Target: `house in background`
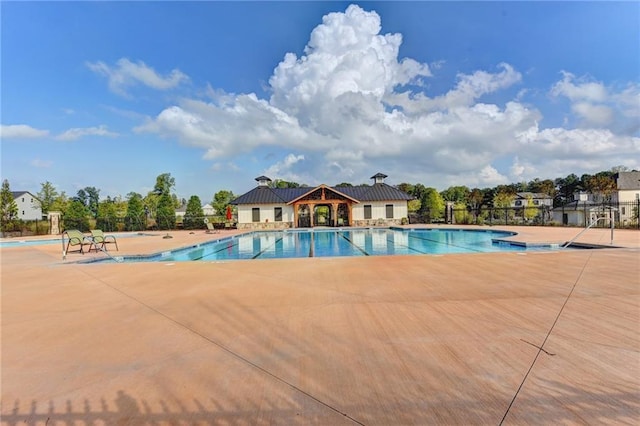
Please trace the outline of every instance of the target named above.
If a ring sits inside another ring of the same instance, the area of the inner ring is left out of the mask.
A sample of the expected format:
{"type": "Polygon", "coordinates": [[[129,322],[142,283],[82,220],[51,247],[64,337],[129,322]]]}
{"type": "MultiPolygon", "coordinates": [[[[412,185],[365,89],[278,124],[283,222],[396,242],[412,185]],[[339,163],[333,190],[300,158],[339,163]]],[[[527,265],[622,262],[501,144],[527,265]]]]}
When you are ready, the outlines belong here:
{"type": "Polygon", "coordinates": [[[563,206],[552,209],[553,220],[564,225],[587,226],[590,221],[607,214],[607,205],[614,208],[615,220],[623,226],[627,226],[638,222],[638,209],[640,205],[640,172],[634,171],[632,172],[620,172],[615,174],[616,190],[609,194],[580,192],[576,192],[573,197],[573,201],[563,206]]]}
{"type": "Polygon", "coordinates": [[[512,202],[511,207],[517,208],[524,207],[537,207],[546,206],[550,208],[553,206],[553,198],[547,194],[542,193],[524,192],[517,192],[516,196],[512,202]],[[531,206],[527,205],[529,200],[531,200],[532,204],[531,206]]]}
{"type": "Polygon", "coordinates": [[[43,217],[40,201],[34,195],[27,191],[12,191],[12,195],[17,207],[17,218],[21,220],[41,220],[43,217]]]}
{"type": "Polygon", "coordinates": [[[408,203],[413,197],[385,183],[386,175],[379,173],[371,177],[374,181],[373,185],[357,186],[340,186],[332,187],[322,184],[315,187],[281,188],[269,188],[270,178],[263,176],[257,177],[258,186],[235,199],[231,204],[236,205],[238,218],[237,229],[277,229],[297,227],[336,226],[350,226],[399,225],[408,214],[408,203]]]}
{"type": "MultiPolygon", "coordinates": [[[[215,208],[213,208],[210,204],[206,204],[202,206],[202,208],[204,216],[214,216],[216,213],[215,208]]],[[[175,214],[177,218],[183,217],[185,216],[187,207],[188,206],[184,205],[175,210],[175,214]]]]}

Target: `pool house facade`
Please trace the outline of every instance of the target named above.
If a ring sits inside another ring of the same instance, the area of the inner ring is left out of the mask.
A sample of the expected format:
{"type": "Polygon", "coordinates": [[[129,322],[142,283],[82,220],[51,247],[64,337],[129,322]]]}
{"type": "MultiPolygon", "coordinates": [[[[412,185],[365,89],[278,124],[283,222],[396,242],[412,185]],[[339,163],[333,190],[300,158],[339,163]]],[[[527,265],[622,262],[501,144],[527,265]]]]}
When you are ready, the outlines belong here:
{"type": "Polygon", "coordinates": [[[370,178],[374,180],[373,185],[355,186],[338,186],[332,187],[322,184],[315,187],[281,188],[273,188],[269,186],[271,179],[265,176],[254,178],[258,183],[257,187],[235,199],[232,203],[237,206],[237,228],[242,229],[271,229],[304,228],[323,226],[337,227],[342,226],[382,226],[399,225],[408,214],[408,203],[413,197],[385,183],[386,174],[378,173],[370,178]]]}

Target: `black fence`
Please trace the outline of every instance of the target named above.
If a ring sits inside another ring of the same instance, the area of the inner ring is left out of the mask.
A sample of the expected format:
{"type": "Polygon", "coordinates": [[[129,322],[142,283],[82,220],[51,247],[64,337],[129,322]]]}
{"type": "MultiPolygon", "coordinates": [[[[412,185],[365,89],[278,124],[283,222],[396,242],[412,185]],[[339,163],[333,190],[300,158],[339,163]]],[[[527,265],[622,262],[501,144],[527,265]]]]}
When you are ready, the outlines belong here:
{"type": "Polygon", "coordinates": [[[585,227],[596,221],[595,227],[610,227],[610,211],[613,215],[614,225],[617,228],[640,229],[640,200],[635,201],[612,203],[570,203],[560,207],[553,208],[548,206],[514,207],[483,207],[476,209],[451,207],[438,210],[427,210],[422,213],[409,213],[409,223],[416,224],[429,224],[433,223],[491,225],[520,225],[543,226],[570,226],[585,227]]]}
{"type": "MultiPolygon", "coordinates": [[[[409,213],[409,224],[435,224],[440,223],[455,224],[556,226],[569,226],[586,227],[596,220],[595,227],[611,227],[609,216],[613,212],[614,224],[615,228],[640,229],[640,200],[626,202],[610,203],[570,203],[560,207],[552,208],[548,206],[516,207],[482,207],[477,209],[449,207],[439,210],[429,210],[419,213],[409,213]]],[[[95,228],[108,232],[159,230],[207,229],[207,221],[215,228],[235,228],[236,219],[227,220],[225,216],[206,216],[208,217],[188,218],[178,217],[165,221],[160,219],[145,217],[136,218],[120,217],[100,217],[83,221],[81,226],[75,222],[62,220],[59,226],[60,232],[66,228],[84,231],[95,228]]],[[[51,224],[47,219],[26,221],[14,220],[0,224],[3,237],[19,237],[50,234],[51,224]]]]}

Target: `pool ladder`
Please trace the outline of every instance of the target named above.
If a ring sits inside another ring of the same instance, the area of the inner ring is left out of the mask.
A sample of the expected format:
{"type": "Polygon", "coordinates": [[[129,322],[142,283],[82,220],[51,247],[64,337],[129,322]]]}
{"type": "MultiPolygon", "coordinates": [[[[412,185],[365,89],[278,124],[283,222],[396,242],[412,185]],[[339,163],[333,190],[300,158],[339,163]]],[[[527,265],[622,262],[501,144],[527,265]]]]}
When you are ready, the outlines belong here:
{"type": "Polygon", "coordinates": [[[567,248],[573,243],[584,233],[589,229],[595,225],[601,220],[610,219],[611,227],[611,233],[610,244],[613,245],[614,223],[613,217],[602,216],[594,219],[596,220],[592,220],[590,224],[569,241],[562,245],[561,244],[561,248],[567,248]]]}

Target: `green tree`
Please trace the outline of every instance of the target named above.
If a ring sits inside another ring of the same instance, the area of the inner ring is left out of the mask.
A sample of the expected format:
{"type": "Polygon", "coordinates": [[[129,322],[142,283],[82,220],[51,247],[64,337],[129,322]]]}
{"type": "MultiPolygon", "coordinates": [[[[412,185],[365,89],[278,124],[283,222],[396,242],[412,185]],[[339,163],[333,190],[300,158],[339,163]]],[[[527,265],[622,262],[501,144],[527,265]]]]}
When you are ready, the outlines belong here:
{"type": "Polygon", "coordinates": [[[94,187],[85,187],[85,188],[78,190],[76,197],[74,197],[74,200],[81,202],[87,209],[93,218],[97,218],[98,214],[99,196],[99,190],[94,187]]]}
{"type": "Polygon", "coordinates": [[[444,201],[437,190],[429,187],[430,188],[426,188],[422,195],[421,200],[421,204],[419,212],[422,216],[427,216],[430,221],[442,219],[444,216],[444,209],[445,205],[444,201]]]}
{"type": "Polygon", "coordinates": [[[200,229],[204,228],[204,213],[201,205],[201,201],[199,197],[194,195],[189,198],[187,205],[183,222],[184,226],[184,229],[200,229]]]}
{"type": "Polygon", "coordinates": [[[63,190],[54,200],[51,206],[49,211],[57,211],[64,212],[66,209],[70,201],[65,192],[63,190]]]}
{"type": "Polygon", "coordinates": [[[469,188],[465,186],[451,186],[440,193],[443,199],[443,200],[451,202],[459,203],[463,203],[467,201],[467,197],[469,196],[470,192],[469,188]]]}
{"type": "Polygon", "coordinates": [[[515,199],[515,194],[509,191],[501,190],[495,194],[493,202],[494,206],[498,208],[502,208],[511,207],[512,203],[515,199]]]}
{"type": "Polygon", "coordinates": [[[411,195],[413,191],[414,185],[409,183],[401,183],[396,186],[396,188],[399,190],[411,195]]]}
{"type": "Polygon", "coordinates": [[[85,232],[89,231],[89,217],[90,213],[85,205],[79,199],[75,199],[69,203],[66,209],[63,213],[64,229],[76,229],[85,232]]]}
{"type": "Polygon", "coordinates": [[[211,203],[215,210],[217,215],[222,215],[226,214],[226,210],[232,201],[236,198],[232,191],[226,190],[221,190],[214,194],[212,203],[211,203]]]}
{"type": "Polygon", "coordinates": [[[274,181],[270,182],[269,187],[274,188],[297,188],[301,186],[299,183],[295,182],[291,182],[279,179],[275,179],[274,181]]]}
{"type": "Polygon", "coordinates": [[[175,180],[170,173],[164,173],[157,176],[156,181],[153,192],[158,195],[166,194],[170,194],[171,190],[175,187],[175,180]]]}
{"type": "Polygon", "coordinates": [[[0,226],[3,231],[6,229],[7,225],[13,221],[17,218],[18,210],[12,193],[10,189],[10,185],[7,179],[5,179],[2,184],[2,187],[0,191],[0,226]]]}
{"type": "Polygon", "coordinates": [[[612,172],[600,172],[586,179],[587,190],[588,190],[593,194],[597,194],[601,196],[603,201],[610,201],[611,195],[617,188],[615,179],[612,172]]]}
{"type": "Polygon", "coordinates": [[[583,189],[580,179],[574,174],[570,174],[564,178],[559,178],[555,179],[555,184],[557,189],[556,194],[554,198],[554,205],[559,206],[568,203],[573,194],[579,190],[583,189]]]}
{"type": "Polygon", "coordinates": [[[467,197],[467,204],[468,208],[473,214],[475,223],[478,224],[478,218],[481,213],[482,208],[484,200],[484,195],[481,189],[475,188],[470,191],[467,197]]]}
{"type": "Polygon", "coordinates": [[[141,194],[132,192],[126,195],[128,199],[125,217],[125,230],[130,231],[140,231],[146,229],[146,215],[141,194]]]}
{"type": "Polygon", "coordinates": [[[415,213],[419,211],[421,204],[420,200],[416,199],[412,199],[414,200],[409,200],[407,204],[408,206],[408,212],[413,213],[415,213]]]}
{"type": "Polygon", "coordinates": [[[538,208],[534,205],[533,198],[531,195],[527,195],[525,205],[523,211],[523,218],[527,220],[530,220],[536,217],[538,213],[538,208]]]}
{"type": "Polygon", "coordinates": [[[96,223],[96,228],[100,229],[104,231],[109,232],[117,231],[117,221],[118,217],[117,206],[116,202],[110,199],[104,201],[99,203],[98,208],[98,213],[96,223]]]}
{"type": "Polygon", "coordinates": [[[46,183],[41,183],[41,190],[37,193],[37,197],[39,201],[41,209],[43,214],[47,214],[50,210],[55,201],[58,196],[58,193],[52,183],[48,181],[44,182],[46,183]]]}
{"type": "Polygon", "coordinates": [[[175,228],[176,220],[175,212],[174,203],[169,193],[163,193],[160,197],[158,201],[156,216],[156,220],[158,228],[163,230],[167,230],[175,228]]]}
{"type": "Polygon", "coordinates": [[[334,186],[339,187],[350,187],[354,186],[350,183],[346,182],[341,182],[343,183],[340,183],[334,186]]]}
{"type": "Polygon", "coordinates": [[[98,218],[98,210],[100,201],[99,198],[99,194],[100,190],[99,190],[94,187],[86,187],[84,189],[88,196],[87,204],[86,205],[89,211],[94,218],[98,218]]]}

